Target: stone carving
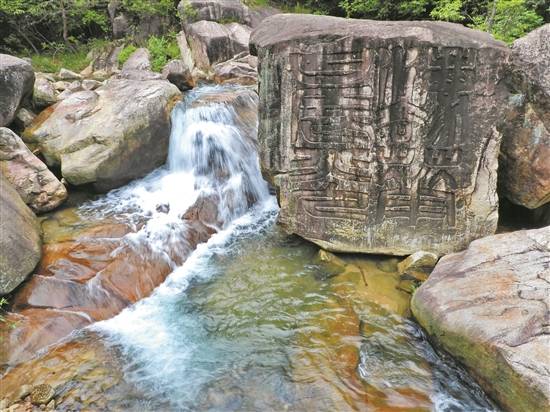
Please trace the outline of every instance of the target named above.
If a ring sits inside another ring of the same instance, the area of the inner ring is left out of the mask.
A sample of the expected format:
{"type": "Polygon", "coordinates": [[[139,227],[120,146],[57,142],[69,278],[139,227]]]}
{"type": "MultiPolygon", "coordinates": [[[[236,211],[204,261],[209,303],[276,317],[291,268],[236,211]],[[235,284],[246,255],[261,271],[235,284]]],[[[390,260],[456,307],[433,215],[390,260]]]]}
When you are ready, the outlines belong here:
{"type": "Polygon", "coordinates": [[[261,109],[260,139],[264,172],[278,188],[281,210],[280,221],[289,230],[332,250],[409,254],[420,249],[443,253],[462,248],[474,238],[494,232],[497,220],[495,186],[496,160],[500,136],[494,130],[499,109],[495,105],[503,95],[497,84],[507,52],[503,45],[482,34],[452,24],[409,22],[389,23],[346,20],[322,17],[280,15],[269,18],[252,36],[251,43],[260,60],[260,87],[261,109]]]}

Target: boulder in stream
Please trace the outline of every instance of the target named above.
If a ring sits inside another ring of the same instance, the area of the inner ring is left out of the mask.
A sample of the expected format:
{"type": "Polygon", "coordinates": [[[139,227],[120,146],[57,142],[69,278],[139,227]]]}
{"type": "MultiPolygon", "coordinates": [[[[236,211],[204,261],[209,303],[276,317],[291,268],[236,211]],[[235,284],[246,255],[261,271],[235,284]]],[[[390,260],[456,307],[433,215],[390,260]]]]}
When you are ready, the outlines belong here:
{"type": "Polygon", "coordinates": [[[18,109],[23,101],[32,95],[35,76],[31,64],[24,60],[7,54],[0,54],[0,127],[9,125],[12,121],[18,109]]]}
{"type": "Polygon", "coordinates": [[[509,56],[508,48],[488,34],[455,24],[440,22],[388,22],[344,19],[324,16],[279,14],[268,18],[251,34],[251,51],[259,57],[260,124],[259,129],[260,156],[264,175],[276,187],[281,208],[279,220],[288,232],[295,233],[331,251],[374,253],[406,255],[422,250],[440,255],[462,249],[475,239],[495,232],[498,215],[498,199],[496,193],[496,176],[500,137],[496,129],[507,93],[502,81],[509,56]]]}
{"type": "Polygon", "coordinates": [[[41,251],[40,227],[33,212],[26,206],[15,189],[1,172],[0,175],[0,296],[12,292],[33,270],[40,259],[41,251]]]}
{"type": "Polygon", "coordinates": [[[172,107],[180,98],[180,92],[177,87],[164,80],[151,80],[139,81],[120,79],[111,79],[97,89],[76,92],[57,104],[43,111],[23,134],[24,140],[37,143],[49,166],[60,166],[63,177],[72,185],[93,184],[96,190],[104,191],[117,187],[145,174],[164,163],[167,155],[171,125],[170,118],[172,107]]]}
{"type": "Polygon", "coordinates": [[[416,318],[434,342],[466,366],[479,381],[483,388],[508,411],[545,411],[550,407],[550,331],[549,327],[550,287],[550,226],[540,229],[499,234],[474,241],[465,251],[448,255],[442,258],[428,279],[415,293],[412,300],[412,310],[416,318]]]}
{"type": "Polygon", "coordinates": [[[0,170],[9,182],[10,181],[26,204],[37,213],[49,211],[60,205],[67,197],[67,191],[64,186],[46,166],[43,162],[38,159],[27,147],[18,135],[6,128],[0,128],[0,170]]]}

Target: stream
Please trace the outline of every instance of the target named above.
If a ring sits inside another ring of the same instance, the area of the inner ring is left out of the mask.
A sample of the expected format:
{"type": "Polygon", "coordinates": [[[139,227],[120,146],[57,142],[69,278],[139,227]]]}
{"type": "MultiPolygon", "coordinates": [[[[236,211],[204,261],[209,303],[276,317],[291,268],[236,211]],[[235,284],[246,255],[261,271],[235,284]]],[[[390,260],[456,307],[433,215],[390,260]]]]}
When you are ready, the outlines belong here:
{"type": "MultiPolygon", "coordinates": [[[[398,258],[350,255],[327,260],[315,245],[285,233],[276,224],[278,207],[260,173],[254,141],[241,131],[252,125],[236,123],[234,110],[214,97],[229,90],[205,86],[192,91],[173,111],[171,140],[167,165],[144,178],[81,206],[77,212],[87,222],[111,220],[131,225],[137,230],[124,236],[125,246],[165,262],[172,272],[153,293],[112,318],[92,324],[76,337],[84,347],[110,354],[101,363],[100,379],[104,384],[87,390],[87,408],[96,410],[239,411],[497,411],[475,382],[451,358],[434,350],[409,314],[410,294],[399,288],[398,258]],[[196,213],[207,213],[214,234],[183,261],[177,252],[185,247],[187,224],[180,218],[202,198],[209,206],[196,213]],[[104,376],[119,376],[112,386],[104,376]]],[[[63,359],[63,368],[72,368],[80,360],[69,356],[63,359]]],[[[70,390],[89,379],[82,368],[80,383],[74,383],[70,390]]]]}

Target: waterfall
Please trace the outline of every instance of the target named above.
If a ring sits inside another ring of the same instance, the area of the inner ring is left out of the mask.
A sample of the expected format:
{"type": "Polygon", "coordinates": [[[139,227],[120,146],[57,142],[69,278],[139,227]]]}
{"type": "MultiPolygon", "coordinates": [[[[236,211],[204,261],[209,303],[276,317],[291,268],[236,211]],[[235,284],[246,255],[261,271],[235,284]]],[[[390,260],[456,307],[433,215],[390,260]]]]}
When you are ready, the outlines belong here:
{"type": "Polygon", "coordinates": [[[201,218],[202,223],[217,231],[228,228],[235,219],[244,215],[253,205],[270,202],[269,190],[261,175],[256,149],[257,113],[258,98],[254,92],[247,89],[215,86],[205,86],[188,93],[184,101],[177,104],[171,114],[172,126],[167,164],[144,178],[133,182],[122,188],[112,191],[105,196],[81,207],[81,213],[104,217],[110,216],[134,224],[137,231],[126,236],[125,242],[132,247],[165,259],[175,268],[181,263],[178,253],[185,248],[189,220],[185,219],[197,208],[199,216],[190,217],[191,220],[201,218]]]}

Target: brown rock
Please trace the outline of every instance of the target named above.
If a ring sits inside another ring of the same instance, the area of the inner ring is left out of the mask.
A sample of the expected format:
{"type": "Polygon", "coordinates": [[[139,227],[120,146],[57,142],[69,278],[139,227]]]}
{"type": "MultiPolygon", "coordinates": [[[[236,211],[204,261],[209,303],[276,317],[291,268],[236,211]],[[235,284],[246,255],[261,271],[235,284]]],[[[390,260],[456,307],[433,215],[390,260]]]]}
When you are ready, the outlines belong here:
{"type": "Polygon", "coordinates": [[[172,60],[166,64],[162,70],[162,77],[169,81],[177,87],[182,91],[189,90],[195,86],[195,82],[193,78],[192,73],[185,65],[182,60],[172,60]]]}
{"type": "Polygon", "coordinates": [[[31,398],[31,402],[36,405],[44,405],[49,403],[53,399],[55,392],[53,388],[48,384],[41,384],[34,387],[30,394],[31,398]]]}
{"type": "Polygon", "coordinates": [[[496,170],[500,137],[496,130],[507,92],[501,81],[510,50],[487,34],[444,22],[384,22],[344,19],[322,16],[280,14],[267,19],[251,34],[251,50],[259,55],[260,121],[259,132],[260,156],[264,174],[277,189],[281,209],[279,221],[286,229],[316,243],[327,250],[405,255],[424,250],[440,255],[465,248],[471,240],[494,232],[497,224],[496,170]]]}
{"type": "Polygon", "coordinates": [[[512,47],[514,59],[511,76],[509,81],[512,94],[509,99],[507,115],[502,125],[503,135],[500,160],[499,179],[503,194],[514,203],[533,209],[537,208],[550,201],[550,71],[547,64],[550,59],[550,45],[548,41],[550,34],[550,23],[515,41],[512,47]]]}
{"type": "Polygon", "coordinates": [[[540,229],[501,234],[474,241],[464,252],[449,255],[442,258],[428,279],[417,291],[413,297],[412,308],[415,317],[435,342],[467,367],[488,393],[508,411],[539,411],[548,410],[550,403],[550,336],[549,332],[550,280],[550,227],[540,229]]]}
{"type": "Polygon", "coordinates": [[[46,166],[46,165],[35,156],[31,152],[23,142],[20,137],[7,128],[0,128],[0,169],[6,178],[15,188],[25,203],[29,206],[36,212],[45,212],[53,209],[60,205],[67,197],[67,192],[64,186],[46,166]]]}
{"type": "Polygon", "coordinates": [[[398,264],[398,272],[401,276],[410,277],[419,281],[423,281],[426,280],[438,261],[438,256],[432,253],[420,251],[409,256],[398,264]]]}

